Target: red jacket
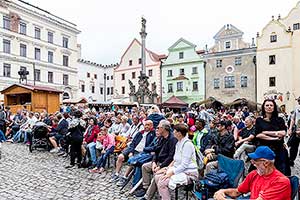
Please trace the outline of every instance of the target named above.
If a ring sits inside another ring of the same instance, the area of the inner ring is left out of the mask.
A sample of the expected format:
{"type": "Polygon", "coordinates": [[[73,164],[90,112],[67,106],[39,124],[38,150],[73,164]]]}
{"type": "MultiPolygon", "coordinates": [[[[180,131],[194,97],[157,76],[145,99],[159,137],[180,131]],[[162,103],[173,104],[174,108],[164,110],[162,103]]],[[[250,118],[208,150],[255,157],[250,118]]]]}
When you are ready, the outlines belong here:
{"type": "MultiPolygon", "coordinates": [[[[97,137],[99,132],[100,132],[100,129],[98,125],[93,125],[90,136],[88,136],[88,133],[85,134],[84,141],[88,144],[92,142],[96,142],[97,137]]],[[[89,127],[87,130],[88,132],[89,127]]]]}

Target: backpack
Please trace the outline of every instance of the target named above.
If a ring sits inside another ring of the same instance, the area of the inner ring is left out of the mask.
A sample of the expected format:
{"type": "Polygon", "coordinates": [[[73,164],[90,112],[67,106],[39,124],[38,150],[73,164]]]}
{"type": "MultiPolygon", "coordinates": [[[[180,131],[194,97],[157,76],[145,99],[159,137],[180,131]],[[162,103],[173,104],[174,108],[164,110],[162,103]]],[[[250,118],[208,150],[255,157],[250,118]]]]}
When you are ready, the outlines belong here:
{"type": "Polygon", "coordinates": [[[216,191],[220,189],[224,189],[229,187],[230,185],[229,177],[228,174],[223,171],[219,170],[212,170],[212,171],[206,174],[203,181],[206,186],[209,190],[216,191]]]}

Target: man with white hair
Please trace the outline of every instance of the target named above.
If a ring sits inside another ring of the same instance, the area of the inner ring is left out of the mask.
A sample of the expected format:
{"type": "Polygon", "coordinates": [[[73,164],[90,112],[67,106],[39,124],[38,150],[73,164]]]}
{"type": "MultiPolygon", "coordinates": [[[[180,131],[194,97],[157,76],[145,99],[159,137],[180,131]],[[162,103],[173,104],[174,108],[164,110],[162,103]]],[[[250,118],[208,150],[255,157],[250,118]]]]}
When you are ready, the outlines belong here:
{"type": "Polygon", "coordinates": [[[218,191],[214,194],[214,200],[225,200],[227,196],[234,198],[242,194],[251,193],[250,199],[263,200],[267,199],[278,200],[291,200],[291,185],[289,179],[276,169],[274,165],[275,154],[269,147],[265,146],[258,147],[254,153],[250,153],[249,156],[253,165],[258,169],[254,170],[248,174],[243,182],[236,188],[222,189],[218,191]]]}

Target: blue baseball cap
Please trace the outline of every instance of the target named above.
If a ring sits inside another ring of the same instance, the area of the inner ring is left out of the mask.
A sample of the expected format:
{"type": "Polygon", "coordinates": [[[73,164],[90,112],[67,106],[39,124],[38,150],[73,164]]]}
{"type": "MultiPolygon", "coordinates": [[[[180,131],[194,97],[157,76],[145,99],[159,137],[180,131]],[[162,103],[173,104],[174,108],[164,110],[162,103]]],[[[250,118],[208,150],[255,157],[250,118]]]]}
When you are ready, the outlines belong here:
{"type": "Polygon", "coordinates": [[[274,160],[275,158],[275,153],[267,146],[260,146],[255,150],[256,151],[247,155],[250,157],[250,158],[255,160],[256,159],[263,158],[269,160],[274,160]]]}

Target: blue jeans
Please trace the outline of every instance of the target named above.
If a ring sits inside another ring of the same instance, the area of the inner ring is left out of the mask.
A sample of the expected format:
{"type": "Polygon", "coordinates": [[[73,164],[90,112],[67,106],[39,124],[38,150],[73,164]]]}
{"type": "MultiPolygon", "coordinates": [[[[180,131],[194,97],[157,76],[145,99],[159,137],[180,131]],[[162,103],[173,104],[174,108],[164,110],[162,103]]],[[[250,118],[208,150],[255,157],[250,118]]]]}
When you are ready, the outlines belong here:
{"type": "Polygon", "coordinates": [[[135,167],[135,172],[134,173],[132,185],[135,186],[139,181],[142,177],[142,168],[138,166],[135,167]]]}
{"type": "Polygon", "coordinates": [[[24,131],[23,130],[19,130],[13,137],[13,142],[20,142],[20,140],[21,136],[24,131]]]}
{"type": "Polygon", "coordinates": [[[90,142],[92,143],[87,144],[87,147],[90,153],[91,159],[93,165],[96,165],[97,161],[96,154],[96,143],[94,142],[90,142]]]}
{"type": "Polygon", "coordinates": [[[0,142],[4,141],[5,143],[6,139],[6,138],[3,132],[2,131],[1,129],[0,132],[0,142]]]}
{"type": "Polygon", "coordinates": [[[105,167],[108,156],[114,152],[114,150],[115,146],[112,146],[109,150],[108,148],[104,154],[101,154],[101,155],[98,161],[97,162],[97,168],[103,168],[105,167]]]}

